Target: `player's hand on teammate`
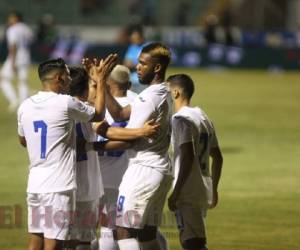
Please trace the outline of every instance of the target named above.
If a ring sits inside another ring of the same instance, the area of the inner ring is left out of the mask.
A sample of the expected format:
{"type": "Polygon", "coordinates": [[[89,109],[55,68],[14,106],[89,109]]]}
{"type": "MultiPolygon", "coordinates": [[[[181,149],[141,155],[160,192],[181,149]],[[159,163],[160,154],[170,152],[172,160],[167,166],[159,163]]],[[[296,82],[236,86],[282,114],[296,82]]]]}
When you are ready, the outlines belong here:
{"type": "Polygon", "coordinates": [[[100,122],[94,122],[93,125],[93,130],[98,134],[102,136],[106,137],[106,135],[107,131],[110,126],[106,120],[104,120],[100,122]]]}
{"type": "Polygon", "coordinates": [[[117,54],[109,54],[105,59],[101,59],[101,60],[95,58],[92,60],[88,58],[84,58],[82,61],[83,66],[87,71],[89,73],[89,77],[95,82],[99,83],[100,82],[106,82],[106,80],[114,67],[116,66],[118,57],[117,54]]]}
{"type": "Polygon", "coordinates": [[[157,135],[158,131],[159,131],[160,125],[159,123],[156,123],[154,119],[152,119],[144,123],[143,128],[143,135],[144,137],[153,138],[157,135]]]}

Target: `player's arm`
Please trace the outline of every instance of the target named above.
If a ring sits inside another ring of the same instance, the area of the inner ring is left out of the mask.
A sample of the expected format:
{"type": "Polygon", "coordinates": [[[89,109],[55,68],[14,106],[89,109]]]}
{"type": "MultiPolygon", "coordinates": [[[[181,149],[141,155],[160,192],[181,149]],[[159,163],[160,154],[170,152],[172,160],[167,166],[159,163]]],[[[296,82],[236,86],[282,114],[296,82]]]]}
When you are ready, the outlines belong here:
{"type": "Polygon", "coordinates": [[[211,167],[212,171],[212,175],[213,193],[213,200],[211,206],[210,204],[210,208],[215,208],[218,202],[218,186],[221,175],[223,162],[223,157],[220,149],[219,146],[215,146],[217,147],[212,147],[210,150],[210,155],[212,159],[212,163],[211,167]]]}
{"type": "Polygon", "coordinates": [[[23,147],[27,147],[27,145],[26,138],[24,136],[20,136],[19,134],[18,139],[19,137],[19,142],[23,147]]]}
{"type": "Polygon", "coordinates": [[[129,120],[131,112],[131,106],[129,105],[123,107],[117,102],[108,89],[106,89],[106,106],[113,119],[118,122],[119,121],[125,121],[129,120]]]}
{"type": "Polygon", "coordinates": [[[144,127],[138,128],[129,128],[115,127],[109,126],[106,122],[94,123],[93,126],[95,132],[100,135],[111,140],[123,140],[121,141],[134,140],[143,137],[149,137],[153,136],[158,132],[160,125],[156,123],[152,120],[148,121],[146,121],[143,126],[144,127]]]}
{"type": "Polygon", "coordinates": [[[132,147],[132,143],[124,141],[114,141],[106,140],[108,141],[95,142],[91,142],[87,143],[86,148],[87,150],[91,149],[97,151],[103,151],[120,150],[125,150],[131,147],[132,147]]]}
{"type": "Polygon", "coordinates": [[[177,181],[175,184],[173,191],[168,200],[168,205],[170,210],[173,211],[176,209],[176,205],[178,197],[191,171],[195,155],[194,151],[193,142],[193,137],[191,129],[190,124],[187,120],[182,117],[175,117],[172,123],[172,128],[176,132],[175,136],[174,141],[178,146],[179,150],[177,157],[180,157],[179,167],[179,171],[177,181]]]}
{"type": "Polygon", "coordinates": [[[18,110],[17,114],[18,126],[18,138],[19,142],[23,147],[27,147],[27,144],[23,128],[22,123],[22,116],[23,112],[22,105],[21,105],[18,110]]]}
{"type": "Polygon", "coordinates": [[[168,200],[168,205],[170,210],[172,211],[176,210],[176,203],[179,195],[191,171],[194,159],[194,153],[193,145],[192,141],[180,145],[179,149],[179,153],[181,157],[180,161],[180,165],[178,177],[177,181],[174,187],[174,189],[168,200]]]}

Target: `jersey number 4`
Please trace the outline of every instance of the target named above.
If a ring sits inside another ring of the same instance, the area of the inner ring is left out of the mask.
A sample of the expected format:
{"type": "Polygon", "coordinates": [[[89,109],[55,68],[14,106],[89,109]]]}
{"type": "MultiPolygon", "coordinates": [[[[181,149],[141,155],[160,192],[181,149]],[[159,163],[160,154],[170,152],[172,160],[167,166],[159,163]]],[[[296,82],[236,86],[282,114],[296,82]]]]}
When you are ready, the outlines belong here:
{"type": "Polygon", "coordinates": [[[41,159],[45,159],[46,158],[46,154],[47,132],[47,125],[43,120],[39,120],[37,121],[33,121],[34,131],[34,132],[38,133],[40,128],[41,132],[41,150],[40,157],[41,159]]]}

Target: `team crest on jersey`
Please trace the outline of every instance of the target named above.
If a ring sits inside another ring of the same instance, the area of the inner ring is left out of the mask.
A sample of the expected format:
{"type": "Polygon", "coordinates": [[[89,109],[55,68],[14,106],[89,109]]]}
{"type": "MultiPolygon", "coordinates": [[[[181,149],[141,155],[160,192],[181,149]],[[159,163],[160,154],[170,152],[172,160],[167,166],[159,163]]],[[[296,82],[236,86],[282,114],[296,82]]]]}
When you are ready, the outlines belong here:
{"type": "Polygon", "coordinates": [[[143,97],[139,96],[140,101],[142,102],[146,102],[145,98],[144,100],[143,97]]]}

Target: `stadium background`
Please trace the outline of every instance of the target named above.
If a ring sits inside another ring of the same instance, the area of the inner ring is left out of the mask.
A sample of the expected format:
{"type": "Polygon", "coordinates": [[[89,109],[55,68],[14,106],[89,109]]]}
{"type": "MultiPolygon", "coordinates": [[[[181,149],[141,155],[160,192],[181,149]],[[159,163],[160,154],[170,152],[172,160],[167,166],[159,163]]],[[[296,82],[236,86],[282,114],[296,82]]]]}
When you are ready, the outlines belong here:
{"type": "MultiPolygon", "coordinates": [[[[300,249],[300,225],[299,214],[300,208],[299,171],[300,121],[299,113],[300,101],[299,69],[300,63],[300,0],[192,0],[188,1],[146,0],[142,1],[72,0],[53,1],[47,0],[5,0],[0,2],[0,33],[1,37],[0,54],[1,61],[6,57],[6,47],[4,37],[6,15],[10,10],[15,9],[23,13],[25,21],[37,31],[41,21],[55,20],[45,40],[36,40],[32,47],[33,63],[30,73],[29,85],[33,94],[40,86],[37,77],[35,64],[49,57],[60,45],[66,50],[58,50],[72,63],[77,64],[81,54],[91,56],[102,56],[112,51],[117,51],[123,56],[128,44],[124,32],[127,25],[138,22],[145,24],[145,33],[147,40],[160,40],[171,46],[175,60],[168,73],[182,72],[190,74],[196,83],[196,92],[192,103],[203,107],[214,121],[224,155],[224,166],[223,175],[220,185],[220,202],[217,208],[209,212],[207,223],[209,247],[214,250],[235,249],[239,250],[258,249],[273,250],[300,249]],[[219,24],[215,27],[216,42],[206,41],[207,17],[212,14],[219,18],[219,24]],[[231,42],[226,39],[228,29],[232,37],[231,42]]],[[[2,94],[0,94],[0,153],[0,249],[24,249],[27,241],[26,228],[26,211],[25,196],[28,161],[26,151],[17,144],[16,116],[7,112],[7,105],[2,94]]],[[[162,229],[168,238],[172,250],[180,249],[172,215],[165,209],[164,223],[162,229]]]]}

